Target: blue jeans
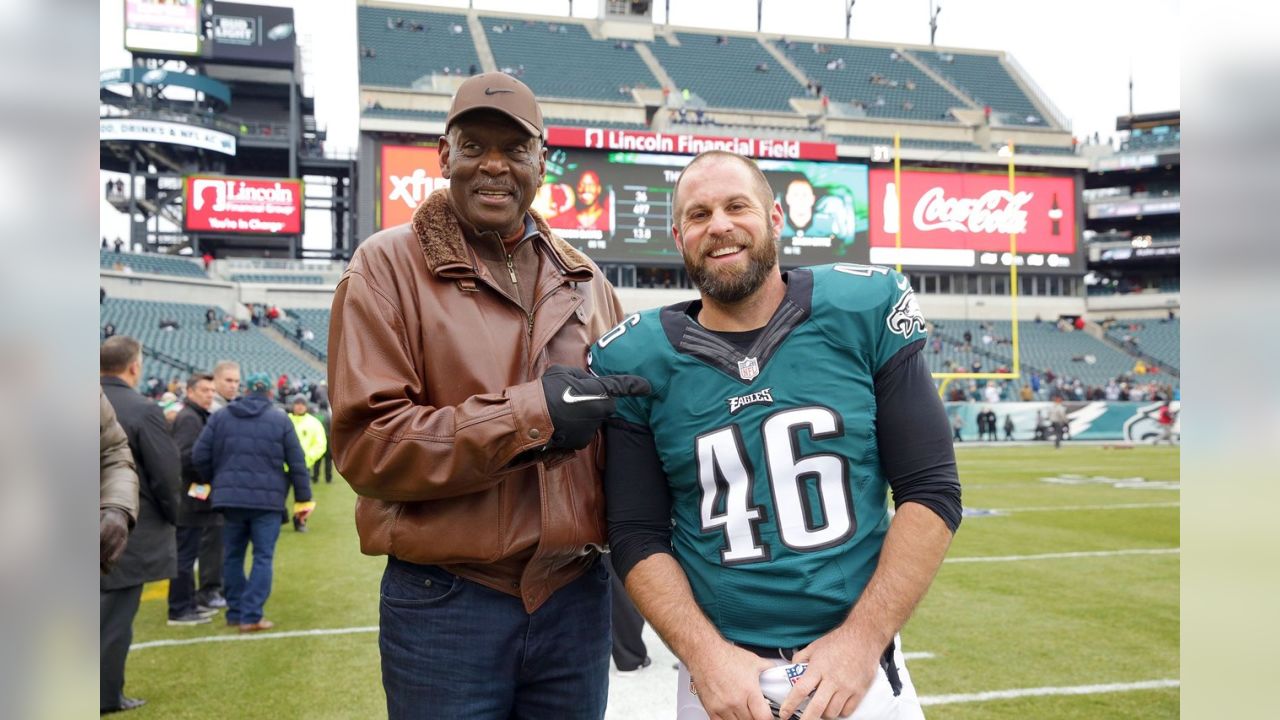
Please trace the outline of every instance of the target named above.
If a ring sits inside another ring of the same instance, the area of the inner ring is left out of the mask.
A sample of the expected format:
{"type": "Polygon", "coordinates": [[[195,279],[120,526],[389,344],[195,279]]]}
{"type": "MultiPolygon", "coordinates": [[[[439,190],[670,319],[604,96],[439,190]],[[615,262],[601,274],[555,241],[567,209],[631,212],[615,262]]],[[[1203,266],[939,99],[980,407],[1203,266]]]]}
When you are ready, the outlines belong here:
{"type": "Polygon", "coordinates": [[[263,510],[235,508],[224,509],[225,524],[223,530],[225,554],[224,568],[225,597],[227,601],[226,618],[229,623],[252,624],[262,619],[264,606],[271,592],[274,549],[281,530],[282,512],[278,510],[263,510]],[[253,544],[253,558],[251,572],[246,580],[244,569],[245,557],[249,543],[253,544]]]}
{"type": "Polygon", "coordinates": [[[390,558],[381,583],[379,639],[383,681],[390,720],[429,717],[455,717],[482,720],[553,718],[560,720],[596,720],[603,719],[608,691],[608,675],[611,641],[609,575],[599,559],[580,577],[558,591],[532,614],[527,614],[520,599],[457,577],[436,566],[418,565],[390,558]]]}

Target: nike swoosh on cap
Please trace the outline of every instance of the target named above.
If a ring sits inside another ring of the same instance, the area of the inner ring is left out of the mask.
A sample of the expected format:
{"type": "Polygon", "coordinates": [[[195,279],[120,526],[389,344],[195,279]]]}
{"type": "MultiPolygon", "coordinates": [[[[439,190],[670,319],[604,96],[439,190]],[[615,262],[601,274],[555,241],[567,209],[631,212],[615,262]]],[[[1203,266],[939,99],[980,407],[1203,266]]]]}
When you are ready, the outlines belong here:
{"type": "Polygon", "coordinates": [[[511,89],[501,88],[485,88],[485,95],[492,95],[500,93],[512,93],[515,91],[511,89]]]}
{"type": "Polygon", "coordinates": [[[572,404],[581,402],[603,400],[607,400],[609,395],[577,395],[573,393],[572,388],[566,388],[562,395],[562,400],[566,403],[572,404]]]}

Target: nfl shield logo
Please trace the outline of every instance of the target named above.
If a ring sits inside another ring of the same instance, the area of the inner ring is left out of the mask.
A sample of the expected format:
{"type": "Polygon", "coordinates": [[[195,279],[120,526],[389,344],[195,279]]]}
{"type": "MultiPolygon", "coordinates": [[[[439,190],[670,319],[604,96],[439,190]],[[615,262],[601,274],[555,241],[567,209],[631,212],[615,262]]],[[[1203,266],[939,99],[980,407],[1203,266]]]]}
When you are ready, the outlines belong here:
{"type": "Polygon", "coordinates": [[[738,370],[741,379],[749,382],[759,375],[759,367],[757,358],[753,357],[748,357],[738,362],[738,370]]]}

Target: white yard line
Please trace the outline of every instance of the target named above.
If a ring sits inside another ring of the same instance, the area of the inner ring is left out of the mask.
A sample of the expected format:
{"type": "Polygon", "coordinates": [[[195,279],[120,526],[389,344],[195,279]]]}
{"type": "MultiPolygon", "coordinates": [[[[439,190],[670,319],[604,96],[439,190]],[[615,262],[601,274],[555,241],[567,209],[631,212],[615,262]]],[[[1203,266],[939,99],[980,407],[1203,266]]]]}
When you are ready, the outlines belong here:
{"type": "Polygon", "coordinates": [[[1082,505],[1043,506],[996,508],[989,508],[992,512],[1003,513],[1074,511],[1110,510],[1169,508],[1180,507],[1180,502],[1173,501],[1169,502],[1141,503],[1125,503],[1082,505]]]}
{"type": "Polygon", "coordinates": [[[919,698],[922,706],[989,701],[1030,697],[1080,695],[1087,695],[1180,687],[1180,679],[1158,679],[1138,682],[1057,687],[1025,688],[962,694],[923,696],[919,698]]]}
{"type": "Polygon", "coordinates": [[[132,644],[130,651],[154,647],[180,646],[207,643],[260,640],[316,636],[375,633],[379,630],[377,626],[321,629],[227,635],[206,636],[193,638],[157,640],[132,644]]]}
{"type": "Polygon", "coordinates": [[[1136,555],[1155,555],[1176,554],[1180,553],[1180,548],[1153,548],[1149,549],[1134,549],[1103,551],[1069,552],[1026,555],[994,556],[959,557],[946,558],[943,563],[979,563],[1028,561],[1058,559],[1109,557],[1136,555]]]}

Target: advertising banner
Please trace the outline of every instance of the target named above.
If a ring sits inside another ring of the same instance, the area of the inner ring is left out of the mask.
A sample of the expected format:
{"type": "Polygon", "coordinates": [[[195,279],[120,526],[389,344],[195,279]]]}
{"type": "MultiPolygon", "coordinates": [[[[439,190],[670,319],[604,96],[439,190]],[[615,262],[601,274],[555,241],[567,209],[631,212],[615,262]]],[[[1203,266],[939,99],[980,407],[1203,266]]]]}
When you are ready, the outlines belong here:
{"type": "Polygon", "coordinates": [[[125,118],[100,118],[100,140],[167,143],[187,146],[221,153],[232,156],[236,156],[236,137],[228,133],[204,127],[167,121],[125,118]]]}
{"type": "Polygon", "coordinates": [[[448,186],[448,181],[441,177],[438,152],[435,146],[388,145],[382,145],[379,155],[379,185],[377,225],[378,229],[404,224],[410,221],[414,210],[435,189],[448,186]]]}
{"type": "MultiPolygon", "coordinates": [[[[1068,439],[1144,443],[1151,443],[1160,438],[1161,430],[1158,420],[1161,402],[1112,402],[1104,401],[1088,402],[1072,401],[1064,403],[1068,418],[1068,439]]],[[[963,402],[946,402],[946,411],[953,418],[958,415],[962,420],[961,437],[963,443],[977,440],[977,414],[989,408],[996,416],[997,437],[1003,442],[1005,436],[1004,426],[1006,417],[1013,421],[1013,440],[1024,441],[1042,439],[1052,402],[1001,402],[997,403],[963,402]],[[1042,434],[1037,438],[1038,423],[1042,434]]],[[[1176,440],[1180,435],[1180,424],[1177,419],[1180,409],[1180,401],[1174,401],[1169,405],[1174,417],[1173,434],[1176,440]]]]}
{"type": "Polygon", "coordinates": [[[1008,269],[1010,233],[1016,233],[1020,267],[1066,270],[1077,264],[1076,198],[1074,177],[1017,176],[1014,193],[1010,193],[1008,175],[917,171],[901,171],[901,187],[895,189],[893,170],[877,169],[870,170],[870,200],[872,211],[870,234],[872,264],[972,268],[1008,269]],[[901,249],[895,248],[895,233],[901,228],[901,249]]]}
{"type": "Polygon", "coordinates": [[[252,178],[216,176],[188,176],[184,182],[185,212],[184,226],[187,231],[244,234],[292,235],[303,232],[303,181],[296,179],[252,178]]]}
{"type": "Polygon", "coordinates": [[[587,127],[553,127],[547,128],[547,145],[553,147],[692,155],[708,150],[717,149],[725,150],[753,158],[783,160],[805,159],[835,161],[837,157],[835,144],[829,143],[745,137],[720,137],[587,127]]]}
{"type": "Polygon", "coordinates": [[[296,40],[293,9],[289,8],[222,2],[216,2],[212,19],[212,31],[208,56],[212,61],[261,65],[292,66],[294,62],[296,40]]]}

